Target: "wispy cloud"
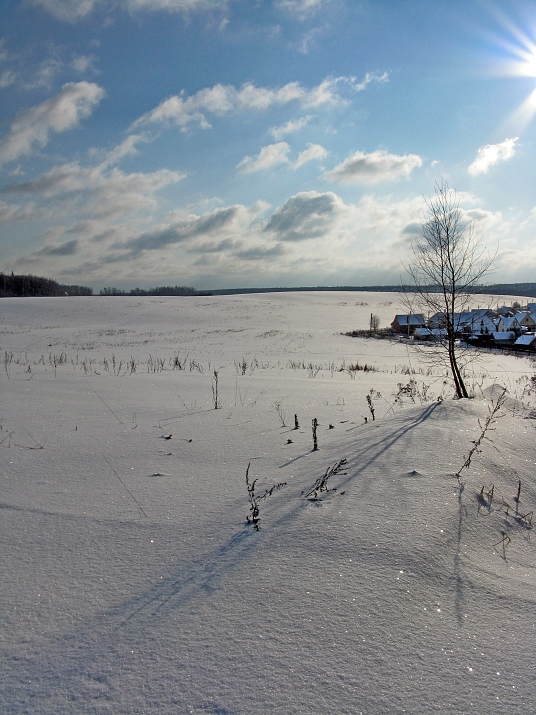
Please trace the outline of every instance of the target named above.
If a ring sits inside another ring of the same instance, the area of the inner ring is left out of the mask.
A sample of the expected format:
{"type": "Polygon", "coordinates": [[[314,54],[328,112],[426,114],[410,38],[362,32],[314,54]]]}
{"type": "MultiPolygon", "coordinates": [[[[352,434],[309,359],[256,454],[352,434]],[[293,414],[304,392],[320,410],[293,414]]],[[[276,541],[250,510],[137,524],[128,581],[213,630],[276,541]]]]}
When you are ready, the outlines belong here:
{"type": "Polygon", "coordinates": [[[331,182],[375,184],[386,181],[391,181],[408,177],[414,169],[422,166],[423,161],[420,156],[413,154],[400,155],[390,154],[383,150],[378,150],[368,154],[361,151],[356,151],[333,169],[324,173],[323,178],[331,182]]]}
{"type": "Polygon", "coordinates": [[[292,103],[296,103],[305,108],[309,108],[341,104],[346,101],[340,92],[343,86],[353,92],[363,92],[372,81],[383,82],[387,80],[387,73],[381,75],[369,73],[359,83],[355,77],[328,77],[315,87],[307,89],[298,82],[291,82],[279,88],[274,89],[259,87],[252,83],[247,83],[238,88],[231,85],[216,84],[212,87],[202,89],[188,97],[184,91],[165,100],[152,110],[136,120],[133,127],[154,123],[173,125],[179,126],[184,132],[193,124],[205,128],[211,128],[207,115],[223,116],[233,111],[264,111],[276,106],[282,106],[292,103]]]}
{"type": "Polygon", "coordinates": [[[247,156],[236,166],[238,173],[250,173],[269,169],[273,167],[284,163],[287,164],[289,163],[288,155],[290,151],[290,146],[285,142],[281,142],[263,147],[258,155],[253,157],[247,156]]]}
{"type": "Polygon", "coordinates": [[[241,209],[238,205],[219,209],[203,216],[191,215],[170,223],[161,225],[124,244],[115,247],[125,249],[134,254],[142,251],[148,251],[159,250],[171,245],[181,243],[199,237],[205,238],[218,234],[226,229],[234,220],[241,209]]]}
{"type": "Polygon", "coordinates": [[[140,11],[151,12],[162,11],[185,14],[208,11],[218,9],[226,9],[229,0],[31,0],[33,4],[39,6],[44,10],[61,21],[72,23],[76,22],[86,17],[99,7],[109,10],[117,7],[132,12],[140,11]]]}
{"type": "Polygon", "coordinates": [[[184,174],[164,169],[149,173],[125,173],[116,168],[110,169],[106,161],[102,164],[94,167],[82,167],[76,163],[65,164],[54,168],[29,182],[12,185],[3,190],[6,195],[18,195],[27,194],[57,201],[67,201],[71,207],[74,200],[79,213],[92,217],[111,218],[131,212],[136,213],[142,210],[153,209],[157,207],[156,193],[167,186],[178,182],[184,178],[184,174]]]}
{"type": "Polygon", "coordinates": [[[131,11],[163,11],[181,13],[186,14],[196,12],[204,12],[219,9],[225,9],[228,5],[228,0],[123,0],[124,5],[131,11]]]}
{"type": "Polygon", "coordinates": [[[498,144],[488,144],[478,149],[476,158],[468,168],[468,173],[474,176],[484,173],[487,173],[490,168],[496,164],[509,160],[514,156],[518,147],[518,136],[512,139],[508,139],[498,144]]]}
{"type": "MultiPolygon", "coordinates": [[[[10,86],[16,82],[18,74],[11,66],[7,68],[2,68],[0,72],[0,89],[4,89],[10,86]]],[[[6,38],[0,38],[0,65],[3,64],[12,62],[12,57],[7,48],[6,38]]]]}
{"type": "Polygon", "coordinates": [[[0,141],[0,164],[15,160],[22,156],[32,153],[36,146],[41,148],[47,145],[51,133],[59,134],[77,127],[83,119],[87,118],[105,95],[104,90],[96,84],[85,82],[65,84],[58,95],[40,104],[20,112],[13,121],[10,130],[0,141]]]}
{"type": "Polygon", "coordinates": [[[35,258],[42,256],[62,257],[75,255],[78,251],[78,241],[74,239],[63,243],[45,247],[34,254],[35,258]]]}
{"type": "Polygon", "coordinates": [[[47,12],[58,19],[67,22],[75,22],[87,16],[94,10],[96,6],[106,4],[101,0],[31,0],[33,4],[40,7],[47,12]]]}
{"type": "Polygon", "coordinates": [[[5,89],[10,86],[14,84],[17,80],[17,74],[14,70],[10,69],[5,69],[0,72],[0,89],[5,89]]]}
{"type": "Polygon", "coordinates": [[[315,160],[321,160],[328,156],[328,152],[325,148],[318,144],[309,143],[307,149],[301,152],[293,166],[296,169],[309,162],[315,160]]]}
{"type": "Polygon", "coordinates": [[[0,200],[0,224],[6,224],[22,222],[47,217],[51,212],[44,209],[37,209],[33,202],[21,205],[17,204],[8,204],[0,200]]]}
{"type": "Polygon", "coordinates": [[[306,149],[299,153],[297,160],[292,163],[289,158],[290,147],[288,143],[284,142],[280,142],[263,147],[258,155],[252,157],[247,156],[238,164],[236,168],[239,173],[251,173],[266,170],[282,164],[286,164],[296,170],[310,161],[323,159],[328,155],[328,151],[319,144],[308,144],[306,149]]]}
{"type": "Polygon", "coordinates": [[[118,145],[108,151],[96,148],[89,150],[89,157],[100,159],[106,165],[112,165],[118,162],[125,157],[131,157],[139,154],[138,144],[149,142],[149,138],[145,133],[139,134],[132,134],[128,136],[118,145]]]}
{"type": "Polygon", "coordinates": [[[313,117],[309,115],[302,118],[291,120],[277,127],[273,127],[269,130],[274,139],[278,141],[284,137],[298,132],[308,125],[312,118],[313,117]]]}
{"type": "Polygon", "coordinates": [[[73,70],[81,74],[88,72],[95,72],[95,64],[98,58],[94,55],[74,55],[71,61],[70,65],[73,70]]]}
{"type": "Polygon", "coordinates": [[[329,3],[332,0],[275,0],[275,6],[291,13],[296,16],[301,20],[317,12],[321,8],[329,3]]]}

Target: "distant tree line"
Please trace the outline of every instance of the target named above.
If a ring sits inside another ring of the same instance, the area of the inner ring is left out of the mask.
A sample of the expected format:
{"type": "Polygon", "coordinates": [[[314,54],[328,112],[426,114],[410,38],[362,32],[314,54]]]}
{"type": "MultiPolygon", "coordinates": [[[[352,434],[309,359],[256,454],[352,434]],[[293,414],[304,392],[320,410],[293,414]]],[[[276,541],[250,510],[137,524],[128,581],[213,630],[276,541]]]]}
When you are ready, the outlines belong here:
{"type": "MultiPolygon", "coordinates": [[[[293,292],[343,291],[354,292],[385,292],[406,293],[414,291],[413,285],[401,285],[338,286],[281,287],[261,288],[238,288],[216,289],[211,290],[211,295],[227,295],[257,293],[293,292]]],[[[481,284],[469,287],[468,292],[475,294],[508,295],[515,295],[529,297],[536,297],[536,283],[505,283],[501,284],[481,284]]],[[[429,292],[440,292],[440,286],[425,286],[429,292]]]]}
{"type": "Polygon", "coordinates": [[[193,287],[181,286],[162,286],[145,290],[145,289],[136,288],[129,291],[125,291],[114,287],[107,287],[100,290],[100,295],[105,296],[178,296],[211,295],[211,292],[198,292],[193,287]]]}
{"type": "Polygon", "coordinates": [[[94,294],[92,288],[84,286],[59,284],[56,280],[30,275],[16,275],[12,272],[10,276],[0,272],[0,297],[39,297],[72,296],[76,295],[90,296],[94,294]]]}
{"type": "Polygon", "coordinates": [[[480,285],[473,288],[472,292],[478,294],[505,295],[515,295],[527,297],[536,297],[536,283],[532,282],[533,283],[508,283],[498,284],[480,285]]]}

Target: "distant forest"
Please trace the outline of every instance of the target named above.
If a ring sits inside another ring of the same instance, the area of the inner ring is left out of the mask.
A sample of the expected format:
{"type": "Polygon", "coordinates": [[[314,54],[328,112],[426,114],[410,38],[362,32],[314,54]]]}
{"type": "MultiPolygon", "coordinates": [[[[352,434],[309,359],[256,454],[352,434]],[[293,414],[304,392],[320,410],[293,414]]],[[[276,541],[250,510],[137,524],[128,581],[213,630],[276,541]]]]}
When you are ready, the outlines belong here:
{"type": "Polygon", "coordinates": [[[54,280],[31,275],[16,275],[12,272],[10,276],[0,272],[0,297],[46,297],[71,296],[75,295],[82,296],[89,296],[93,295],[93,289],[89,287],[76,285],[67,285],[61,284],[54,280]]]}
{"type": "Polygon", "coordinates": [[[99,294],[102,296],[176,296],[213,295],[209,292],[198,292],[193,287],[181,286],[164,286],[147,289],[148,290],[137,288],[133,289],[127,292],[114,287],[110,287],[101,289],[99,294]]]}
{"type": "MultiPolygon", "coordinates": [[[[413,290],[412,286],[398,285],[377,285],[375,286],[328,286],[249,288],[235,288],[200,291],[188,286],[164,286],[147,289],[137,288],[127,291],[112,287],[100,289],[99,296],[201,296],[258,293],[324,291],[383,292],[405,292],[413,290]]],[[[93,288],[85,286],[61,284],[54,280],[31,275],[7,275],[0,272],[0,297],[61,296],[93,296],[93,288]]],[[[510,295],[536,298],[536,282],[532,283],[506,283],[475,286],[472,292],[476,294],[510,295]]]]}
{"type": "MultiPolygon", "coordinates": [[[[416,287],[408,285],[376,285],[374,286],[321,286],[299,287],[255,288],[217,289],[211,291],[211,295],[228,295],[254,293],[287,292],[338,291],[361,292],[411,292],[416,287]]],[[[507,283],[475,286],[471,292],[475,294],[508,295],[531,297],[536,298],[536,282],[534,283],[507,283]]],[[[431,292],[435,289],[430,287],[431,292]]]]}

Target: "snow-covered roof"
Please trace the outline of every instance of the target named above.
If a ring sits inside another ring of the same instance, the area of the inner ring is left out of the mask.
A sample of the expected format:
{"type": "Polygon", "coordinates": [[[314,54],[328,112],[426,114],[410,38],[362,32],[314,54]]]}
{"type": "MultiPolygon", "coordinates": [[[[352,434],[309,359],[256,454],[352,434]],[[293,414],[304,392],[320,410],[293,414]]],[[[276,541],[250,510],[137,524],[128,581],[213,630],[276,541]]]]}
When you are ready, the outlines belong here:
{"type": "Polygon", "coordinates": [[[417,326],[424,325],[426,321],[425,320],[423,314],[411,314],[407,315],[405,314],[395,315],[395,321],[401,326],[417,326]]]}
{"type": "Polygon", "coordinates": [[[502,332],[495,332],[491,333],[491,334],[496,342],[506,342],[516,339],[516,334],[512,331],[504,331],[502,332]]]}
{"type": "MultiPolygon", "coordinates": [[[[492,311],[489,309],[477,309],[455,313],[453,316],[453,322],[455,329],[460,329],[467,325],[471,325],[474,328],[481,323],[482,320],[492,320],[492,311]]],[[[444,312],[438,312],[431,317],[429,321],[431,324],[444,322],[444,312]]]]}
{"type": "Polygon", "coordinates": [[[500,320],[504,326],[507,330],[515,326],[520,326],[520,317],[517,317],[521,314],[517,314],[509,317],[501,317],[500,320]]]}
{"type": "Polygon", "coordinates": [[[515,341],[515,345],[525,346],[529,346],[536,341],[536,335],[532,334],[526,334],[521,336],[515,341]]]}
{"type": "Polygon", "coordinates": [[[420,328],[415,328],[414,336],[418,338],[433,337],[439,339],[444,337],[447,335],[447,331],[443,329],[434,329],[424,327],[420,328]]]}

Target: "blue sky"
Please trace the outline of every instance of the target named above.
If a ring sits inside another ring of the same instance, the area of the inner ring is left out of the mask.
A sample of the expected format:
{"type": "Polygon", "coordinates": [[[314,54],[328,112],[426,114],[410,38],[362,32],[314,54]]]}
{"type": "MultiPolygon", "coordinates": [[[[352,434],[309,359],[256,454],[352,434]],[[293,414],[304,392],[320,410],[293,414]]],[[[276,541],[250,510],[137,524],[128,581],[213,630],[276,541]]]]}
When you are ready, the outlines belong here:
{"type": "Polygon", "coordinates": [[[50,276],[64,283],[128,288],[183,284],[204,288],[398,283],[411,256],[411,242],[423,215],[424,198],[433,194],[436,182],[447,181],[457,192],[462,209],[489,250],[498,254],[490,281],[536,281],[536,121],[536,9],[533,3],[437,0],[0,0],[0,271],[50,276]]]}

